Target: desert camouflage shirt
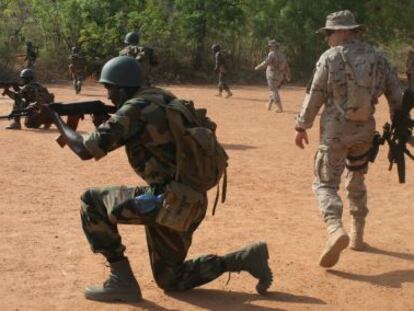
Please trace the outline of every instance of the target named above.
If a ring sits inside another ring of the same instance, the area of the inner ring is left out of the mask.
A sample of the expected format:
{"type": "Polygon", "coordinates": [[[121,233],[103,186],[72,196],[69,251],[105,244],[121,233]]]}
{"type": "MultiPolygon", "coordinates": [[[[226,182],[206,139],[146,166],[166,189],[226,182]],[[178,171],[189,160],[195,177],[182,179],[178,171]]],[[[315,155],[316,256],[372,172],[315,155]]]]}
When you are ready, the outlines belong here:
{"type": "Polygon", "coordinates": [[[289,76],[289,67],[285,55],[278,49],[269,52],[267,58],[260,64],[255,69],[260,69],[266,67],[266,76],[269,78],[282,81],[284,78],[289,76]]]}
{"type": "MultiPolygon", "coordinates": [[[[175,144],[169,129],[167,119],[164,108],[142,97],[137,93],[134,97],[121,105],[117,112],[101,125],[93,132],[84,137],[84,144],[86,148],[93,156],[97,160],[103,157],[109,152],[118,148],[124,146],[130,164],[134,171],[151,186],[165,185],[174,179],[175,169],[166,163],[176,163],[175,144]],[[162,159],[158,156],[153,154],[162,155],[162,159]]],[[[161,94],[158,96],[166,96],[174,98],[172,94],[166,91],[160,90],[161,94]]]]}
{"type": "MultiPolygon", "coordinates": [[[[296,120],[296,126],[300,128],[307,129],[312,127],[314,120],[321,107],[324,106],[321,118],[321,135],[330,135],[334,132],[340,131],[340,128],[348,125],[351,121],[346,121],[344,115],[335,105],[344,105],[347,97],[347,81],[344,62],[340,53],[341,49],[346,48],[351,54],[366,50],[369,45],[358,40],[350,40],[340,46],[332,47],[321,56],[317,63],[312,82],[306,96],[301,110],[296,120]]],[[[389,62],[383,54],[374,50],[376,57],[376,67],[375,80],[373,86],[374,98],[379,98],[383,93],[387,98],[391,113],[401,105],[402,93],[398,78],[395,71],[391,66],[389,62]]],[[[374,121],[373,114],[369,120],[374,121]]]]}

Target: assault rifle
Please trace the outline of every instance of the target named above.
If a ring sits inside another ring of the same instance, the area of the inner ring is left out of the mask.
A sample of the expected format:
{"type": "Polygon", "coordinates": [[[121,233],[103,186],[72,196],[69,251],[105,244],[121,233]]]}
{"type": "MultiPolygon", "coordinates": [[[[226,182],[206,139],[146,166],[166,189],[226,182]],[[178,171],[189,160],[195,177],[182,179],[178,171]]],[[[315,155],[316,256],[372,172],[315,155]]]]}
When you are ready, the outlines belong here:
{"type": "Polygon", "coordinates": [[[389,147],[388,157],[389,163],[389,170],[391,170],[395,162],[397,166],[398,175],[400,183],[405,183],[405,154],[411,159],[414,160],[414,156],[407,148],[407,143],[412,136],[412,132],[414,125],[414,120],[411,119],[410,112],[414,106],[414,92],[410,89],[406,89],[403,95],[402,105],[401,109],[395,112],[391,125],[387,122],[383,127],[383,133],[381,136],[378,132],[374,137],[373,150],[374,150],[371,154],[370,161],[373,162],[378,151],[379,145],[383,145],[386,141],[389,147]]]}
{"type": "MultiPolygon", "coordinates": [[[[51,103],[47,105],[60,116],[67,116],[67,125],[76,130],[80,119],[83,119],[85,114],[91,115],[97,119],[107,118],[111,114],[116,112],[117,108],[114,106],[105,105],[102,101],[98,100],[92,101],[77,102],[63,103],[51,103]]],[[[22,110],[15,110],[6,116],[0,116],[0,119],[12,119],[16,117],[29,117],[34,115],[32,114],[43,114],[44,121],[51,123],[50,117],[43,112],[37,104],[22,110]]],[[[63,136],[59,136],[56,140],[61,147],[64,147],[66,143],[63,136]]]]}
{"type": "MultiPolygon", "coordinates": [[[[19,88],[23,85],[19,82],[13,81],[0,81],[0,88],[5,89],[5,90],[11,87],[17,92],[21,89],[19,88]]],[[[1,94],[3,95],[6,93],[4,92],[1,94]]]]}

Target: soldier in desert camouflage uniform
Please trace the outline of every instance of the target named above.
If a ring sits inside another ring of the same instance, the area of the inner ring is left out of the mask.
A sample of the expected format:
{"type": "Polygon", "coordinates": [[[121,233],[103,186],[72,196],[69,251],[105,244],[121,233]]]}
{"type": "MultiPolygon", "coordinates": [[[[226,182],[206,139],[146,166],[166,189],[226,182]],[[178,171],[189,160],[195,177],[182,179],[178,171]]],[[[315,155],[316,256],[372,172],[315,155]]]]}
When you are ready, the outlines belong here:
{"type": "Polygon", "coordinates": [[[267,106],[268,110],[271,110],[272,103],[276,103],[277,108],[276,112],[283,112],[283,109],[278,91],[284,81],[290,81],[290,70],[285,56],[279,48],[279,43],[275,40],[269,40],[268,45],[270,51],[266,59],[261,63],[255,67],[255,70],[259,70],[266,67],[266,77],[267,81],[271,94],[267,106]]]}
{"type": "MultiPolygon", "coordinates": [[[[49,128],[51,124],[46,118],[45,120],[39,110],[41,104],[48,104],[54,101],[54,95],[48,92],[48,90],[34,80],[33,70],[28,68],[21,71],[20,76],[24,85],[17,93],[8,89],[4,90],[3,94],[8,96],[14,100],[13,111],[26,109],[30,109],[31,114],[25,118],[25,126],[29,128],[38,128],[43,124],[45,129],[49,128]]],[[[21,128],[20,117],[15,117],[10,125],[5,128],[8,129],[20,130],[21,128]]]]}
{"type": "Polygon", "coordinates": [[[85,75],[86,65],[85,57],[82,54],[79,48],[77,47],[72,47],[71,51],[71,55],[69,57],[70,64],[69,65],[69,70],[71,74],[71,77],[73,81],[73,85],[77,94],[80,93],[82,85],[82,81],[85,75]]]}
{"type": "Polygon", "coordinates": [[[212,48],[213,54],[214,52],[215,64],[214,70],[218,75],[218,92],[217,96],[221,97],[222,95],[223,90],[227,93],[226,98],[228,98],[232,96],[233,95],[228,85],[227,81],[228,63],[227,65],[228,60],[226,58],[225,52],[221,51],[221,47],[217,44],[213,44],[212,48]]]}
{"type": "MultiPolygon", "coordinates": [[[[124,255],[125,250],[116,224],[131,224],[144,225],[146,233],[152,271],[157,285],[167,291],[180,291],[190,289],[212,281],[226,271],[247,271],[260,280],[257,286],[258,293],[264,293],[272,282],[272,276],[267,261],[267,248],[264,242],[253,244],[239,251],[222,256],[206,255],[193,259],[185,260],[192,241],[192,235],[205,216],[207,205],[206,193],[202,194],[202,200],[193,206],[194,215],[188,230],[176,231],[159,223],[157,216],[160,210],[154,209],[145,212],[137,208],[135,198],[141,194],[162,195],[169,184],[174,180],[175,170],[165,165],[164,158],[176,163],[175,143],[169,128],[164,108],[151,100],[143,97],[146,90],[141,88],[142,83],[140,65],[129,57],[119,56],[107,62],[102,69],[100,80],[108,91],[108,97],[117,107],[118,111],[91,133],[83,137],[64,124],[58,115],[49,110],[52,118],[72,150],[83,160],[94,158],[98,160],[117,148],[124,146],[131,166],[135,171],[148,185],[139,187],[133,186],[119,186],[89,189],[81,197],[81,215],[83,228],[92,250],[105,255],[111,269],[111,274],[103,286],[91,286],[86,288],[85,293],[87,299],[106,301],[141,301],[140,288],[133,274],[128,260],[124,255]]],[[[166,103],[175,98],[173,94],[167,91],[153,88],[153,96],[166,103]]]]}
{"type": "Polygon", "coordinates": [[[371,148],[375,129],[374,110],[379,98],[383,93],[388,101],[391,115],[401,107],[402,93],[397,76],[386,57],[371,46],[358,40],[359,33],[364,29],[363,25],[356,24],[354,16],[350,11],[346,10],[327,15],[326,26],[319,30],[325,37],[331,48],[322,55],[317,63],[312,82],[296,121],[296,135],[295,142],[298,147],[304,148],[304,142],[308,143],[307,129],[311,128],[320,108],[324,106],[320,122],[320,145],[315,157],[315,177],[313,189],[318,199],[322,215],[327,226],[328,236],[327,244],[320,258],[320,266],[331,267],[338,262],[341,251],[349,245],[349,237],[343,228],[342,221],[343,204],[337,193],[343,171],[347,167],[346,180],[346,189],[352,217],[350,248],[356,250],[363,250],[366,245],[363,241],[365,219],[368,213],[367,202],[367,192],[364,180],[368,167],[369,152],[371,148]]]}
{"type": "Polygon", "coordinates": [[[159,64],[157,57],[155,53],[154,49],[146,46],[138,46],[139,42],[139,34],[136,32],[130,32],[125,36],[124,43],[128,45],[120,51],[119,56],[128,56],[137,59],[141,65],[143,82],[144,86],[151,86],[153,78],[152,77],[152,69],[159,64]]]}
{"type": "Polygon", "coordinates": [[[414,50],[410,50],[408,53],[406,65],[406,72],[407,76],[408,86],[413,92],[414,90],[414,50]]]}

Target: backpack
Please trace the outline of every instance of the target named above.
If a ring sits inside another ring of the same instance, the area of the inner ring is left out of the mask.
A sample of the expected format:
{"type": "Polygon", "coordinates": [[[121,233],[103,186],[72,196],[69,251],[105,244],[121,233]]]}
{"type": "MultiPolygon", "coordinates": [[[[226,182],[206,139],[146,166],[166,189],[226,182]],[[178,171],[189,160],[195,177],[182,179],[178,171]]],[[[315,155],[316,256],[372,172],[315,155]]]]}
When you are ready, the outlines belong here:
{"type": "Polygon", "coordinates": [[[340,50],[340,54],[345,65],[345,69],[347,86],[347,99],[344,105],[344,114],[345,118],[351,121],[360,122],[368,121],[374,110],[373,106],[375,102],[374,93],[374,89],[376,80],[377,66],[377,56],[375,50],[371,47],[367,46],[362,53],[356,53],[349,56],[343,48],[340,50]]]}
{"type": "MultiPolygon", "coordinates": [[[[212,213],[214,215],[220,194],[219,183],[223,177],[222,192],[222,204],[225,200],[227,184],[227,175],[226,171],[229,157],[215,135],[216,124],[207,117],[207,109],[196,109],[193,102],[175,98],[165,99],[169,96],[161,96],[163,91],[155,88],[149,88],[139,92],[139,97],[146,99],[164,108],[168,119],[169,127],[176,145],[175,182],[182,184],[190,188],[199,193],[203,193],[217,186],[217,192],[212,213]]],[[[154,154],[154,156],[162,161],[163,156],[154,154]]],[[[194,195],[190,194],[186,197],[194,197],[194,195]]]]}

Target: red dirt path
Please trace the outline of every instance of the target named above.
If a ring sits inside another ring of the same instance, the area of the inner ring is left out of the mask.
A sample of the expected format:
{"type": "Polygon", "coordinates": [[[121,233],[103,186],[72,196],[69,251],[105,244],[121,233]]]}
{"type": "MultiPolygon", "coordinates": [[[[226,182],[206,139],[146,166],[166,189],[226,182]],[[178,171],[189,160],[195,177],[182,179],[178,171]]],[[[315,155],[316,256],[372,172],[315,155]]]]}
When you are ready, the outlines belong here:
{"type": "MultiPolygon", "coordinates": [[[[251,241],[264,240],[268,242],[275,279],[268,295],[264,297],[257,295],[254,290],[255,281],[247,273],[233,274],[228,285],[226,275],[198,289],[183,293],[167,295],[156,286],[151,274],[143,229],[137,226],[120,226],[127,252],[142,289],[145,300],[137,305],[97,303],[83,299],[83,287],[91,283],[104,281],[107,272],[102,256],[91,254],[80,225],[79,212],[79,197],[87,187],[122,184],[143,184],[129,166],[123,150],[119,150],[99,161],[82,162],[66,148],[62,149],[53,141],[58,132],[53,128],[48,131],[36,130],[6,131],[7,121],[0,123],[1,160],[0,191],[0,310],[252,310],[256,311],[277,310],[414,310],[414,212],[413,208],[414,184],[413,162],[407,164],[407,184],[399,186],[395,169],[391,173],[387,171],[386,148],[382,149],[367,178],[370,212],[367,223],[366,240],[371,246],[368,252],[345,251],[337,265],[331,271],[318,267],[318,258],[325,242],[326,236],[315,198],[311,190],[313,157],[318,141],[318,126],[309,132],[311,143],[304,152],[293,145],[293,120],[304,96],[304,89],[300,87],[286,87],[280,92],[287,113],[279,114],[265,110],[267,91],[265,87],[234,86],[234,96],[228,100],[214,97],[215,87],[183,86],[167,87],[181,97],[192,99],[200,106],[208,107],[209,114],[218,124],[218,133],[230,156],[228,201],[219,207],[215,217],[211,217],[211,208],[204,222],[195,234],[190,256],[212,252],[220,254],[236,249],[251,241]]],[[[49,86],[58,101],[71,101],[99,99],[106,101],[103,87],[89,83],[78,97],[68,84],[49,86]]],[[[386,119],[387,108],[382,98],[377,115],[380,126],[386,119]]],[[[7,114],[11,106],[8,98],[0,97],[0,114],[7,114]]],[[[80,125],[80,130],[85,132],[93,129],[88,117],[80,125]]],[[[347,205],[344,209],[344,222],[348,228],[350,220],[347,205]]]]}

